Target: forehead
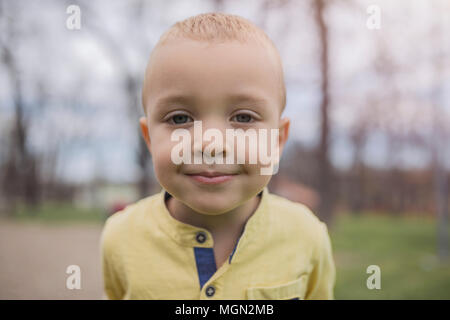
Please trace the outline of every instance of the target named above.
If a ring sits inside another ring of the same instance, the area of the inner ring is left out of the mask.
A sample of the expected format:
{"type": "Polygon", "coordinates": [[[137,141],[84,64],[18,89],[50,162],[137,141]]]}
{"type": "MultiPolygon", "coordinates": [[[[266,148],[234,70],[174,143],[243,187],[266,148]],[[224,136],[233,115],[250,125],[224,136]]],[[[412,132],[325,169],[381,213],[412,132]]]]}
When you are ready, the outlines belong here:
{"type": "Polygon", "coordinates": [[[194,99],[198,101],[211,102],[221,99],[255,101],[264,101],[276,109],[279,95],[279,88],[277,79],[277,64],[272,52],[266,47],[254,42],[244,43],[233,41],[218,43],[209,43],[184,39],[170,41],[154,50],[148,66],[144,87],[144,99],[147,109],[160,105],[164,101],[187,99],[194,99]]]}

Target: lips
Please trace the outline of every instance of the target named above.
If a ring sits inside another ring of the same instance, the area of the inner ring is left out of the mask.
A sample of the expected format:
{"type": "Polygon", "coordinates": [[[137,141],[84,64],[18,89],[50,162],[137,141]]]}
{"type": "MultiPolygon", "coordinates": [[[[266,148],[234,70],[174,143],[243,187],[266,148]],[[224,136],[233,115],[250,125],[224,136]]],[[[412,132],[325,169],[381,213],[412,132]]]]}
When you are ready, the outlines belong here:
{"type": "Polygon", "coordinates": [[[190,173],[186,175],[198,182],[205,184],[218,184],[226,182],[232,180],[233,178],[236,174],[225,173],[217,172],[201,172],[197,173],[190,173]]]}

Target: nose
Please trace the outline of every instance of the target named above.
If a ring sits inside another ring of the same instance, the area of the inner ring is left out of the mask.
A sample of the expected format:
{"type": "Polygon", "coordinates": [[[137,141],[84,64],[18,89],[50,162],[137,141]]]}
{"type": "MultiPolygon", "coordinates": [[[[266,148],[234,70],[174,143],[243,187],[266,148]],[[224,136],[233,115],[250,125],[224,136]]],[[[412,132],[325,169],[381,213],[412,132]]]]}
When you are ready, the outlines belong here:
{"type": "Polygon", "coordinates": [[[211,163],[212,159],[208,159],[209,157],[218,158],[222,157],[223,162],[229,148],[225,139],[227,126],[225,121],[217,119],[208,119],[210,120],[196,121],[194,123],[194,132],[193,147],[194,159],[199,156],[201,160],[205,156],[204,160],[211,163]]]}

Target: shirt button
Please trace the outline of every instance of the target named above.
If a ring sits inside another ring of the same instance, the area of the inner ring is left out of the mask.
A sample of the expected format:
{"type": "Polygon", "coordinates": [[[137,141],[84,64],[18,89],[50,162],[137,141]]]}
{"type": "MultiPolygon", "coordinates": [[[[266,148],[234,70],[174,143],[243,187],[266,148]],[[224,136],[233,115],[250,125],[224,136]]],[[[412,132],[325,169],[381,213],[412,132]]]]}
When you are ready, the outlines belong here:
{"type": "Polygon", "coordinates": [[[207,237],[205,233],[203,232],[198,232],[196,236],[196,239],[198,243],[203,243],[205,242],[207,237]]]}
{"type": "Polygon", "coordinates": [[[206,296],[211,297],[215,294],[215,287],[211,285],[212,286],[208,286],[205,291],[206,295],[206,296]]]}

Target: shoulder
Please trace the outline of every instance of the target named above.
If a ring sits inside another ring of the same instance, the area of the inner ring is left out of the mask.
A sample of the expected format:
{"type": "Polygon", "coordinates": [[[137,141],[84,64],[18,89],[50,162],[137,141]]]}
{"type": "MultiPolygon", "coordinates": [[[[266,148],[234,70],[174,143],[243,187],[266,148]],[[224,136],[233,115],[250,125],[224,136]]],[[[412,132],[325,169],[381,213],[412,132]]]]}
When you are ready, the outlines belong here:
{"type": "Polygon", "coordinates": [[[102,232],[101,240],[103,248],[117,244],[126,242],[133,233],[137,231],[139,227],[142,227],[144,221],[148,222],[149,219],[145,219],[146,215],[152,211],[152,207],[157,199],[159,194],[155,194],[142,199],[125,207],[125,208],[111,215],[105,222],[102,232]]]}
{"type": "Polygon", "coordinates": [[[292,201],[283,197],[270,193],[268,195],[268,207],[270,223],[274,226],[278,227],[279,231],[290,237],[297,237],[303,242],[312,242],[318,246],[322,236],[327,233],[326,225],[304,204],[292,201]]]}
{"type": "Polygon", "coordinates": [[[268,197],[268,203],[270,211],[272,215],[276,215],[278,220],[285,221],[295,224],[296,226],[301,225],[306,225],[309,227],[319,227],[322,223],[318,217],[312,212],[312,210],[302,203],[294,202],[286,198],[277,195],[269,192],[268,197]]]}

